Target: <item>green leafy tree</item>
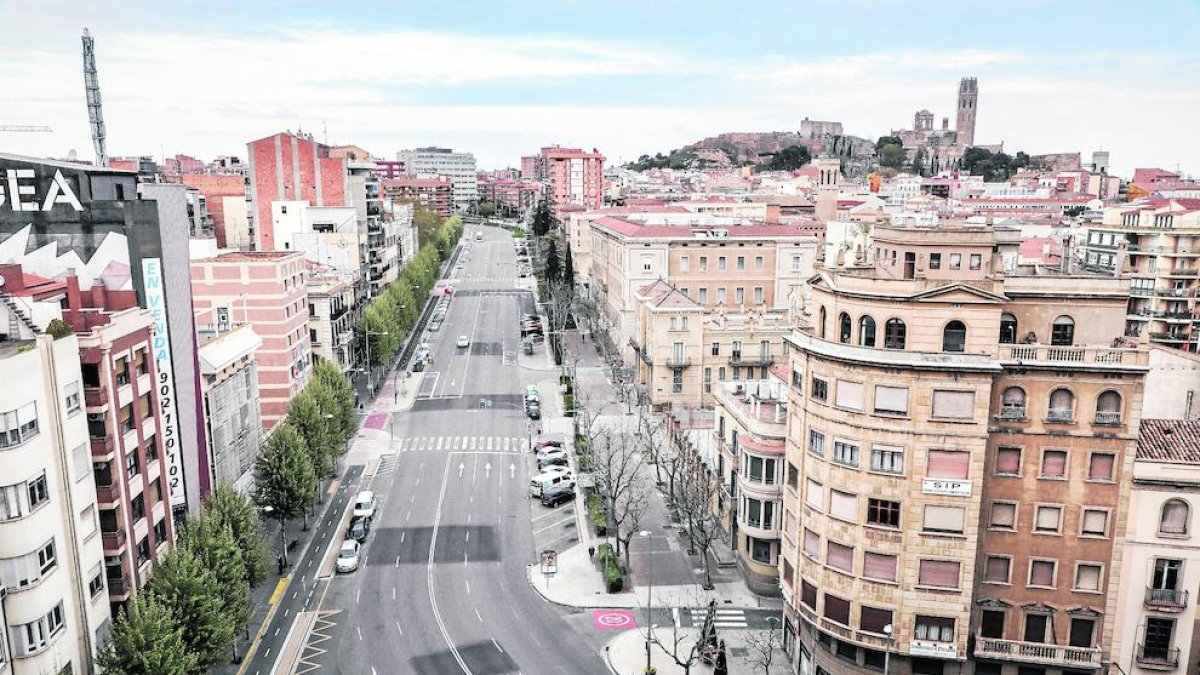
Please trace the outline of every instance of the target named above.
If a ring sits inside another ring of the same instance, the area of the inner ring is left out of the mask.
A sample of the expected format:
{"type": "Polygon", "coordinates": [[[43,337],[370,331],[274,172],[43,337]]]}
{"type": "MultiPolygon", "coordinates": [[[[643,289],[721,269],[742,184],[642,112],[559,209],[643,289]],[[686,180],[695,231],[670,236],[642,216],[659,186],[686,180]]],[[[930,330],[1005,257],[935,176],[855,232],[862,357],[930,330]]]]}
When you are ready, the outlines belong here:
{"type": "Polygon", "coordinates": [[[497,204],[489,201],[485,201],[479,203],[478,210],[478,214],[482,217],[489,218],[495,215],[497,211],[497,204]]]}
{"type": "Polygon", "coordinates": [[[173,549],[153,572],[144,591],[153,594],[168,610],[182,630],[182,638],[189,651],[197,655],[202,666],[212,666],[226,660],[234,640],[236,627],[234,617],[226,614],[220,586],[215,575],[187,546],[173,549]]]}
{"type": "Polygon", "coordinates": [[[56,340],[73,334],[73,330],[61,319],[55,318],[50,321],[45,330],[46,333],[52,336],[56,340]]]}
{"type": "Polygon", "coordinates": [[[269,573],[269,555],[260,516],[249,499],[227,484],[219,483],[210,494],[205,504],[205,513],[223,527],[228,528],[233,535],[242,563],[246,580],[250,586],[255,586],[264,581],[269,573]]]}
{"type": "MultiPolygon", "coordinates": [[[[338,424],[340,438],[343,445],[357,433],[357,422],[354,410],[354,402],[355,394],[353,386],[349,379],[332,363],[325,361],[319,361],[314,368],[314,376],[330,392],[333,408],[327,412],[333,415],[338,424]]],[[[339,453],[344,452],[344,447],[339,453]]]]}
{"type": "Polygon", "coordinates": [[[561,280],[561,264],[558,257],[555,241],[551,238],[547,244],[545,254],[544,278],[549,283],[561,280]]]}
{"type": "Polygon", "coordinates": [[[894,145],[903,146],[903,142],[900,137],[892,135],[893,136],[883,136],[879,137],[875,145],[877,151],[881,151],[885,145],[894,145]]]}
{"type": "Polygon", "coordinates": [[[142,593],[131,598],[114,622],[108,643],[98,654],[97,663],[106,675],[189,675],[203,671],[199,656],[190,650],[184,640],[184,630],[177,622],[170,609],[151,593],[142,593]]]}
{"type": "Polygon", "coordinates": [[[331,464],[338,453],[338,447],[341,442],[339,424],[334,420],[325,418],[326,410],[332,410],[331,396],[319,380],[313,379],[301,393],[295,396],[288,410],[288,420],[303,439],[311,463],[318,474],[331,464]]]}
{"type": "Polygon", "coordinates": [[[183,530],[182,545],[193,553],[205,569],[212,574],[219,590],[218,597],[222,604],[224,615],[234,623],[235,631],[245,627],[250,617],[251,605],[246,570],[232,529],[226,526],[218,515],[205,507],[197,517],[191,519],[183,530]]]}
{"type": "Polygon", "coordinates": [[[906,159],[906,152],[901,144],[889,144],[882,145],[882,147],[879,151],[879,164],[884,167],[899,169],[904,166],[906,159]]]}
{"type": "Polygon", "coordinates": [[[792,145],[774,154],[766,167],[771,170],[792,171],[800,168],[807,164],[811,161],[811,156],[809,150],[806,146],[798,145],[792,145]]]}
{"type": "Polygon", "coordinates": [[[910,167],[911,171],[916,174],[922,176],[927,175],[926,169],[927,155],[924,148],[918,148],[915,152],[910,167]]]}
{"type": "Polygon", "coordinates": [[[418,246],[422,245],[427,242],[432,240],[436,232],[443,222],[443,218],[436,212],[426,206],[419,203],[413,203],[414,208],[413,221],[418,233],[418,246]]]}
{"type": "Polygon", "coordinates": [[[317,478],[302,438],[291,424],[284,422],[278,425],[267,442],[255,465],[256,494],[255,501],[262,508],[270,507],[272,517],[280,520],[281,530],[287,519],[306,515],[305,509],[314,497],[317,484],[317,478]]]}

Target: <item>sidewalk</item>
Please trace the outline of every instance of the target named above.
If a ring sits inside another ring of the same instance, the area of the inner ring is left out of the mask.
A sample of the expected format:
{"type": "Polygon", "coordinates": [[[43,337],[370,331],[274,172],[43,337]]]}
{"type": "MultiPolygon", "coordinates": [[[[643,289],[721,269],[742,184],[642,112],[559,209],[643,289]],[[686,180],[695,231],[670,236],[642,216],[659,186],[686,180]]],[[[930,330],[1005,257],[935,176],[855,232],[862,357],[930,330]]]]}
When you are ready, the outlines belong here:
{"type": "MultiPolygon", "coordinates": [[[[644,675],[646,662],[646,634],[644,629],[625,631],[613,638],[605,647],[605,660],[613,675],[644,675]]],[[[747,631],[719,631],[719,637],[726,642],[727,663],[729,675],[750,675],[763,672],[753,661],[753,651],[746,648],[747,631]]],[[[653,631],[658,640],[669,647],[678,640],[680,660],[687,661],[687,654],[698,637],[694,629],[679,629],[678,634],[668,627],[660,627],[653,631]]],[[[651,644],[651,663],[657,670],[657,675],[683,675],[686,671],[657,644],[651,644]]],[[[771,663],[770,672],[782,674],[789,672],[790,668],[782,648],[777,648],[771,663]]],[[[711,674],[715,668],[704,664],[697,658],[689,670],[691,674],[711,674]]]]}

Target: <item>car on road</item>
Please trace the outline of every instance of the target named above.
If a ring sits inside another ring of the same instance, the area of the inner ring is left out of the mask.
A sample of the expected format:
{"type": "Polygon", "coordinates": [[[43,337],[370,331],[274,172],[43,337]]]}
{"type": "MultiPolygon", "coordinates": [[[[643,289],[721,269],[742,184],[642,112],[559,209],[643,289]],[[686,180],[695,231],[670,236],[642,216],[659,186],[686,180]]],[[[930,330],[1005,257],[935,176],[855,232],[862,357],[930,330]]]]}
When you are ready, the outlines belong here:
{"type": "Polygon", "coordinates": [[[367,490],[359,492],[355,499],[352,515],[354,517],[363,517],[369,520],[372,519],[376,508],[376,502],[374,492],[367,490]]]}
{"type": "Polygon", "coordinates": [[[559,440],[549,439],[545,439],[538,442],[535,447],[539,452],[547,448],[560,448],[563,446],[563,442],[559,440]]]}
{"type": "Polygon", "coordinates": [[[461,335],[458,339],[456,344],[458,348],[463,349],[469,347],[470,343],[469,337],[465,335],[461,335]]]}
{"type": "Polygon", "coordinates": [[[347,538],[355,540],[360,543],[364,543],[370,530],[370,520],[362,516],[353,518],[352,519],[347,531],[347,538]]]}
{"type": "Polygon", "coordinates": [[[476,241],[482,241],[484,237],[482,232],[476,232],[475,237],[476,241]]]}
{"type": "Polygon", "coordinates": [[[575,474],[569,469],[558,466],[535,475],[530,478],[530,495],[540,498],[544,491],[557,487],[566,487],[575,488],[575,474]]]}
{"type": "Polygon", "coordinates": [[[352,539],[348,539],[344,541],[339,549],[336,561],[336,571],[339,573],[349,573],[357,570],[359,563],[361,546],[359,542],[352,539]]]}
{"type": "Polygon", "coordinates": [[[551,468],[569,468],[569,460],[564,456],[555,456],[557,457],[542,458],[538,460],[538,466],[539,470],[547,470],[551,468]]]}
{"type": "Polygon", "coordinates": [[[530,401],[526,403],[526,411],[529,418],[534,419],[541,419],[540,403],[537,401],[530,401]]]}
{"type": "Polygon", "coordinates": [[[412,368],[413,372],[421,372],[425,370],[426,366],[432,362],[432,358],[430,353],[427,348],[422,348],[416,354],[412,368]]]}
{"type": "Polygon", "coordinates": [[[431,332],[437,332],[440,330],[441,324],[440,320],[434,320],[429,323],[428,330],[431,332]]]}
{"type": "Polygon", "coordinates": [[[554,507],[562,503],[573,501],[575,496],[575,491],[573,487],[559,486],[542,491],[541,498],[541,503],[545,506],[550,507],[554,507]]]}
{"type": "Polygon", "coordinates": [[[540,449],[536,452],[535,457],[539,462],[547,459],[558,458],[556,457],[566,458],[567,453],[560,448],[549,447],[549,448],[540,449]]]}

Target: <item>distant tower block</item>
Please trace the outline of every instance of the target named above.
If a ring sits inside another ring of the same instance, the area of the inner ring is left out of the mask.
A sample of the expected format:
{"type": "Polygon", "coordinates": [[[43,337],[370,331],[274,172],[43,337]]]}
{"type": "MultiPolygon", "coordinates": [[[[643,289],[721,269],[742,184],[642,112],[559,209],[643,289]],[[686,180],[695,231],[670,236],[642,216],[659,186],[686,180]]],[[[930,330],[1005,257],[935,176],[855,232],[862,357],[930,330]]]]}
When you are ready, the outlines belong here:
{"type": "Polygon", "coordinates": [[[957,120],[956,130],[958,144],[964,147],[974,145],[978,93],[976,77],[961,79],[958,97],[957,120]]]}
{"type": "Polygon", "coordinates": [[[1097,150],[1092,153],[1092,171],[1098,173],[1107,173],[1109,165],[1110,155],[1109,151],[1097,150]]]}
{"type": "Polygon", "coordinates": [[[840,178],[840,160],[836,158],[823,156],[816,159],[813,163],[818,170],[818,184],[815,214],[818,220],[824,222],[836,220],[837,216],[838,186],[840,178]]]}

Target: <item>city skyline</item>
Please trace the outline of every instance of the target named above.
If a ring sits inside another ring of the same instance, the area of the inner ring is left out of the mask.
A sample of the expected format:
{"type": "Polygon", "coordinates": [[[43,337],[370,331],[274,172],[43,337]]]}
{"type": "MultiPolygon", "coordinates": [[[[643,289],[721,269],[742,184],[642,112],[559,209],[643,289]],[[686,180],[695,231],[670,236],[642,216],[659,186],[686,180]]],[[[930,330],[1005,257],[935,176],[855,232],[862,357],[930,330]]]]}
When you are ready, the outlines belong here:
{"type": "Polygon", "coordinates": [[[1125,175],[1138,165],[1195,170],[1187,161],[1200,150],[1200,140],[1177,133],[1200,98],[1197,57],[1180,47],[1198,17],[1196,3],[1170,2],[1148,17],[1076,4],[1010,3],[998,8],[976,3],[950,9],[919,3],[841,3],[836,16],[777,3],[761,8],[747,31],[724,27],[724,4],[615,6],[604,16],[578,4],[506,3],[483,12],[467,7],[365,7],[354,16],[337,16],[316,3],[287,7],[218,5],[219,12],[131,3],[105,12],[67,1],[51,16],[41,5],[13,0],[0,5],[0,37],[12,58],[0,59],[0,87],[7,92],[0,123],[51,125],[51,134],[5,134],[3,144],[10,151],[34,155],[91,157],[79,59],[79,32],[86,24],[94,34],[112,155],[244,155],[246,142],[283,128],[300,128],[332,143],[356,143],[385,158],[404,148],[433,144],[474,152],[482,169],[517,165],[519,156],[548,142],[598,149],[619,163],[726,132],[795,130],[802,118],[841,120],[848,134],[873,138],[905,125],[916,109],[954,118],[954,84],[963,75],[980,78],[980,109],[976,142],[1035,153],[1111,150],[1114,170],[1125,175]],[[1134,46],[1126,36],[1154,34],[1153,46],[1134,46]],[[810,15],[829,19],[809,25],[810,15]]]}

